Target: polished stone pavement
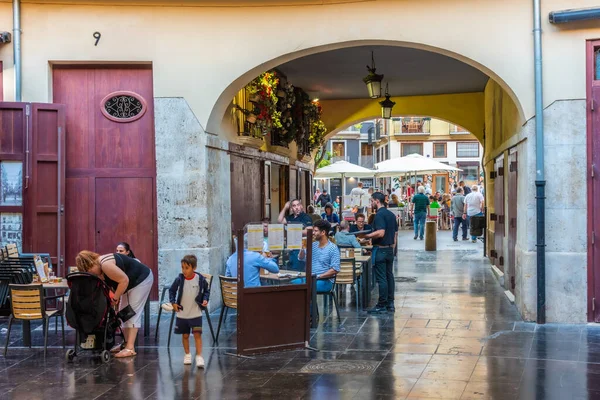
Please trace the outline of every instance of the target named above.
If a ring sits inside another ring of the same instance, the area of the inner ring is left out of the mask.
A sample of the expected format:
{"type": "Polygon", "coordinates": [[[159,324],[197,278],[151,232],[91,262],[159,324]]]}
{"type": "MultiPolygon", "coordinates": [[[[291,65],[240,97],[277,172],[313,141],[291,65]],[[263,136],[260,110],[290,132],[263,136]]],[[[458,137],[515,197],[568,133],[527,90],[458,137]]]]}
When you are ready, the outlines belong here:
{"type": "MultiPolygon", "coordinates": [[[[112,361],[105,366],[98,360],[84,355],[71,364],[65,362],[59,336],[51,332],[52,345],[46,359],[39,348],[23,348],[18,324],[13,330],[8,356],[0,358],[0,399],[261,399],[401,399],[405,398],[498,399],[600,399],[600,328],[595,325],[538,325],[521,321],[516,309],[506,298],[481,255],[481,244],[461,243],[455,248],[429,253],[419,250],[404,250],[404,241],[413,239],[401,231],[399,258],[396,265],[397,277],[416,278],[416,282],[399,282],[396,286],[396,313],[372,316],[356,310],[354,294],[349,288],[341,300],[342,322],[331,316],[331,307],[319,303],[321,319],[319,327],[313,331],[310,343],[318,352],[308,350],[284,352],[247,359],[226,355],[236,347],[235,316],[229,315],[218,347],[212,347],[209,332],[205,329],[203,354],[207,364],[205,371],[182,365],[183,354],[179,338],[174,336],[170,350],[166,347],[168,318],[163,318],[158,342],[140,336],[137,357],[130,359],[112,361]]],[[[42,345],[42,331],[39,327],[33,331],[34,345],[42,345]]],[[[6,336],[6,320],[0,326],[0,343],[4,344],[6,336]]],[[[74,332],[68,331],[68,342],[73,344],[74,332]]],[[[446,231],[438,235],[451,235],[446,231]]]]}

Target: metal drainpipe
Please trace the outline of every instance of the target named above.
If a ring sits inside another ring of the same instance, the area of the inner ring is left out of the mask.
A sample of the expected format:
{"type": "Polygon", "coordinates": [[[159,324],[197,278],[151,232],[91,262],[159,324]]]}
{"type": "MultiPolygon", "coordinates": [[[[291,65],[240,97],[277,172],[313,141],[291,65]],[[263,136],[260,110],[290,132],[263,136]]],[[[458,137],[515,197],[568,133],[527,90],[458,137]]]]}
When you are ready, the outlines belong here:
{"type": "Polygon", "coordinates": [[[546,322],[545,303],[546,303],[545,266],[545,189],[544,160],[543,93],[541,19],[541,0],[533,0],[534,22],[534,62],[535,84],[535,125],[536,147],[536,222],[537,279],[537,324],[543,324],[546,322]]]}
{"type": "Polygon", "coordinates": [[[13,0],[13,49],[15,76],[15,101],[19,103],[22,99],[21,91],[22,81],[21,54],[21,23],[20,0],[13,0]]]}

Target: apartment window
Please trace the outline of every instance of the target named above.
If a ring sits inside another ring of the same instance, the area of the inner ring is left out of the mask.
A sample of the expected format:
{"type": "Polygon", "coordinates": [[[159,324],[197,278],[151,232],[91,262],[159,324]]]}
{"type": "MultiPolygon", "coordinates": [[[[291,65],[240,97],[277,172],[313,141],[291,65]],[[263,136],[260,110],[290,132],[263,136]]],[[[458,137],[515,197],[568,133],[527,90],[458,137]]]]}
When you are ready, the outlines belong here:
{"type": "Polygon", "coordinates": [[[416,153],[417,154],[423,155],[423,143],[402,143],[401,146],[401,150],[402,156],[406,156],[410,154],[416,153]]]}
{"type": "Polygon", "coordinates": [[[373,168],[373,146],[365,142],[361,142],[361,152],[360,165],[366,168],[373,168]]]}
{"type": "Polygon", "coordinates": [[[446,143],[434,143],[433,146],[433,157],[436,158],[446,158],[447,156],[447,147],[446,143]]]}
{"type": "Polygon", "coordinates": [[[388,160],[389,158],[389,144],[385,146],[385,160],[388,160]]]}
{"type": "Polygon", "coordinates": [[[474,157],[479,157],[479,142],[457,142],[457,158],[474,157]]]}
{"type": "Polygon", "coordinates": [[[333,142],[332,144],[333,156],[338,157],[344,157],[345,155],[345,143],[343,142],[333,142]]]}

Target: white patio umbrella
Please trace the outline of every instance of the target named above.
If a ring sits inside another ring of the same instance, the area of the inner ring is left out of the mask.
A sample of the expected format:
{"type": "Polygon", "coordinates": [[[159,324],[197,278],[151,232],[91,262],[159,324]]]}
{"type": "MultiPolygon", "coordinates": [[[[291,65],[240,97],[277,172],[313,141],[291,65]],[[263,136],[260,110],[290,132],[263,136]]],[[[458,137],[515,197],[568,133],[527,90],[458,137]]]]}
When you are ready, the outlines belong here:
{"type": "MultiPolygon", "coordinates": [[[[325,167],[320,168],[315,171],[314,179],[330,179],[341,178],[342,182],[342,194],[341,199],[343,204],[343,197],[345,193],[345,178],[348,177],[363,178],[370,177],[374,177],[376,171],[368,169],[346,161],[338,161],[325,167]]],[[[340,204],[340,217],[343,209],[342,203],[340,204]]]]}
{"type": "Polygon", "coordinates": [[[432,174],[441,171],[460,171],[460,169],[417,154],[411,154],[406,156],[388,160],[375,164],[376,170],[375,172],[377,177],[394,177],[403,174],[409,173],[432,174]]]}

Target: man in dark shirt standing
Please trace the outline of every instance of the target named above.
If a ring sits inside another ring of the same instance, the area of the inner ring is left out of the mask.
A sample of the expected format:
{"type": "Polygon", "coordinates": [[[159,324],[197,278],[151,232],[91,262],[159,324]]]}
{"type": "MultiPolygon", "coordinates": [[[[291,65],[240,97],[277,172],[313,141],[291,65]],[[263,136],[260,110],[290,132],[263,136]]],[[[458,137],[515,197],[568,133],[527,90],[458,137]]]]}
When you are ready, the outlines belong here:
{"type": "Polygon", "coordinates": [[[418,194],[414,195],[412,201],[413,224],[414,226],[414,239],[415,241],[419,235],[421,240],[425,239],[424,238],[424,231],[426,219],[428,212],[430,203],[429,198],[424,194],[426,189],[422,186],[418,186],[418,194]]]}
{"type": "Polygon", "coordinates": [[[327,190],[323,190],[322,194],[319,196],[315,204],[320,206],[323,207],[328,203],[332,203],[332,201],[331,197],[328,193],[327,190]]]}
{"type": "Polygon", "coordinates": [[[377,210],[373,226],[373,232],[364,237],[372,239],[375,254],[374,271],[379,289],[379,298],[375,307],[368,312],[371,313],[380,313],[386,311],[395,312],[394,302],[395,284],[393,271],[394,251],[397,235],[397,225],[395,215],[385,207],[384,203],[385,199],[385,195],[380,192],[375,192],[371,198],[371,203],[377,210]]]}

